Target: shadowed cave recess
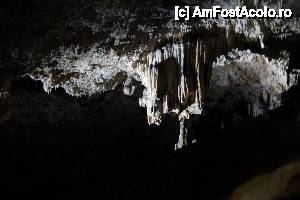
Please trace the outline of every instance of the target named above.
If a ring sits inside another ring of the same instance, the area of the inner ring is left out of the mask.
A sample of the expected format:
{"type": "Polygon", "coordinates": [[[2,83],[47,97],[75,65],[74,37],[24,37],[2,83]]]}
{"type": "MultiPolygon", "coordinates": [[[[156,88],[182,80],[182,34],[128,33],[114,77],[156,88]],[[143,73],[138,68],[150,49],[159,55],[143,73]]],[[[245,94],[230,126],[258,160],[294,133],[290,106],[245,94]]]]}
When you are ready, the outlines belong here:
{"type": "Polygon", "coordinates": [[[2,28],[0,35],[0,183],[3,190],[0,195],[4,199],[20,199],[25,197],[44,199],[156,199],[249,200],[275,200],[300,199],[300,89],[299,84],[300,2],[296,0],[202,0],[162,1],[116,0],[112,1],[56,0],[5,0],[0,3],[0,24],[2,28]],[[188,21],[174,21],[174,5],[210,8],[216,4],[228,9],[245,5],[249,8],[260,8],[266,5],[272,9],[289,8],[295,13],[291,19],[195,19],[188,21]]]}

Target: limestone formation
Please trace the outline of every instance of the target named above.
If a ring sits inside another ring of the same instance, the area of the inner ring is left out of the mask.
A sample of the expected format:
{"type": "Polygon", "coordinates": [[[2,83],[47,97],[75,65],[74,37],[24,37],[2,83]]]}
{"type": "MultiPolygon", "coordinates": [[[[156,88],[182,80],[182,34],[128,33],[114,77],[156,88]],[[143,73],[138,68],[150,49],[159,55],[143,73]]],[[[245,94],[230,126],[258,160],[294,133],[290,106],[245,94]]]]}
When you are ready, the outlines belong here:
{"type": "MultiPolygon", "coordinates": [[[[228,92],[235,97],[229,98],[225,97],[227,109],[237,101],[243,100],[247,102],[250,115],[256,116],[260,115],[281,105],[281,94],[297,83],[297,70],[288,72],[289,64],[289,51],[279,58],[274,55],[289,50],[283,49],[273,53],[269,46],[272,41],[289,40],[300,33],[300,23],[296,9],[294,19],[263,20],[255,19],[211,19],[186,22],[174,20],[174,6],[170,3],[162,4],[148,3],[151,9],[147,9],[138,2],[132,2],[130,6],[123,2],[119,2],[113,11],[109,6],[109,1],[92,1],[75,9],[87,14],[80,17],[73,16],[73,12],[64,12],[65,16],[60,16],[59,21],[49,30],[49,34],[43,35],[37,43],[25,49],[11,48],[10,54],[20,66],[27,66],[20,71],[20,76],[28,76],[35,80],[42,81],[44,90],[49,93],[55,88],[61,87],[70,95],[78,97],[85,95],[87,96],[115,89],[119,85],[124,85],[124,94],[132,95],[136,87],[131,85],[132,79],[145,88],[138,104],[147,109],[148,124],[160,124],[165,114],[170,114],[179,118],[181,126],[179,148],[185,145],[186,130],[185,126],[187,118],[181,118],[186,112],[190,115],[201,114],[204,107],[209,110],[210,106],[221,106],[216,103],[228,92]],[[58,45],[52,47],[48,45],[48,41],[58,41],[58,45]],[[69,35],[65,25],[73,32],[69,35]],[[272,52],[265,56],[264,52],[272,52]]],[[[245,0],[219,1],[183,1],[188,5],[199,5],[206,8],[217,4],[225,8],[245,5],[258,8],[264,5],[274,8],[298,7],[298,1],[263,1],[245,0]]]]}

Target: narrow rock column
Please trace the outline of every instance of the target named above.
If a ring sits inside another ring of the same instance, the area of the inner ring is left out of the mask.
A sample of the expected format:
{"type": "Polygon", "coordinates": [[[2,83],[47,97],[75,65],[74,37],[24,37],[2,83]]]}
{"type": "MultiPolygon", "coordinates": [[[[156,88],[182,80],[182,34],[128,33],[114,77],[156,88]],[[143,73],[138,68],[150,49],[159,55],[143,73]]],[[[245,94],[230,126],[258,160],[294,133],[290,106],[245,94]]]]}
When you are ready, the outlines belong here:
{"type": "Polygon", "coordinates": [[[188,130],[189,124],[190,114],[189,112],[185,110],[179,116],[180,128],[180,132],[177,144],[175,144],[175,150],[182,149],[183,147],[188,145],[188,130]]]}

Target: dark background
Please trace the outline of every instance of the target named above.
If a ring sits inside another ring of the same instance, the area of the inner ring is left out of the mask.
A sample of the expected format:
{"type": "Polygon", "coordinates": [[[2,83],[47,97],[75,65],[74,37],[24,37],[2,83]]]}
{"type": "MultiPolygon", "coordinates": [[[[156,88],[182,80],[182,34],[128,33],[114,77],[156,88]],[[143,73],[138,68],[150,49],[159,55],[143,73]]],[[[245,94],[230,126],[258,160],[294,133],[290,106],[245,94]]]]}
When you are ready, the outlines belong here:
{"type": "MultiPolygon", "coordinates": [[[[0,46],[1,55],[0,83],[3,87],[9,82],[10,97],[1,102],[0,112],[5,114],[7,109],[13,110],[10,119],[0,124],[0,199],[38,198],[43,199],[201,199],[209,200],[228,199],[235,188],[255,176],[274,170],[283,165],[300,159],[300,87],[294,87],[283,95],[283,106],[257,118],[249,117],[243,105],[239,105],[231,111],[210,113],[204,116],[194,116],[192,122],[192,128],[197,142],[179,151],[173,151],[178,135],[179,125],[176,118],[167,116],[160,127],[147,125],[146,110],[138,106],[138,100],[143,88],[139,88],[135,95],[130,97],[123,95],[121,87],[104,94],[78,98],[69,96],[60,88],[50,94],[45,93],[40,82],[18,76],[33,67],[20,64],[21,57],[14,59],[9,55],[10,49],[17,48],[24,50],[31,48],[33,52],[43,55],[62,44],[69,44],[79,40],[83,46],[98,39],[90,36],[83,30],[66,29],[63,38],[56,39],[53,27],[64,27],[64,16],[72,15],[75,9],[87,4],[83,1],[4,0],[0,4],[0,25],[1,29],[0,46]],[[47,40],[42,39],[45,34],[54,34],[47,40]],[[74,36],[67,34],[74,32],[74,36]],[[220,127],[223,122],[224,128],[220,127]]],[[[299,66],[299,36],[295,35],[291,40],[279,42],[266,39],[270,47],[265,53],[276,57],[275,48],[284,48],[291,51],[291,66],[295,67],[299,66]]],[[[130,7],[158,5],[158,2],[121,1],[121,3],[107,2],[107,9],[114,5],[130,7]]],[[[178,2],[172,1],[161,1],[159,6],[168,7],[178,2]]],[[[81,15],[88,15],[84,11],[81,15]]]]}

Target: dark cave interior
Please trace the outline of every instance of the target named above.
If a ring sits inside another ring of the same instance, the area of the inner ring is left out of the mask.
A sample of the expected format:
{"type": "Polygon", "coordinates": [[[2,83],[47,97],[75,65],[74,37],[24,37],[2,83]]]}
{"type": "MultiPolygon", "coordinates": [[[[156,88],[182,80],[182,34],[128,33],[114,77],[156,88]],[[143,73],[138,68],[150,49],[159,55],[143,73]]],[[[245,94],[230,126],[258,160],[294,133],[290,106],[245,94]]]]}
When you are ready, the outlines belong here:
{"type": "MultiPolygon", "coordinates": [[[[141,17],[130,26],[142,23],[145,27],[164,24],[170,17],[157,22],[147,15],[157,8],[169,8],[175,5],[185,5],[191,1],[124,1],[101,1],[93,0],[91,4],[83,0],[69,1],[16,0],[0,2],[0,9],[0,79],[0,171],[1,199],[20,199],[25,197],[43,199],[116,199],[159,199],[248,200],[244,198],[231,196],[235,190],[248,181],[274,171],[290,163],[295,165],[292,177],[283,191],[271,186],[268,192],[279,194],[276,198],[262,197],[258,188],[269,187],[265,182],[258,182],[248,190],[252,200],[300,200],[300,167],[297,168],[300,158],[300,87],[299,83],[293,85],[281,94],[282,105],[266,112],[258,117],[249,116],[246,99],[234,103],[231,109],[208,108],[210,97],[204,94],[203,115],[191,115],[189,130],[196,142],[174,152],[174,145],[178,139],[179,124],[175,114],[165,113],[162,122],[159,126],[148,124],[146,110],[138,104],[145,88],[140,81],[134,81],[135,91],[131,97],[123,93],[123,83],[129,73],[116,77],[116,86],[91,95],[72,96],[63,84],[47,93],[44,87],[45,82],[34,80],[25,74],[34,73],[37,66],[43,66],[42,58],[52,56],[51,52],[62,46],[79,45],[81,51],[88,51],[93,43],[105,44],[106,49],[112,48],[121,55],[126,50],[130,51],[139,45],[150,44],[142,55],[149,49],[164,45],[166,32],[163,28],[159,28],[159,42],[139,31],[131,33],[132,40],[128,43],[113,46],[112,34],[105,30],[94,32],[84,24],[76,24],[71,20],[95,18],[96,14],[93,5],[103,5],[101,12],[125,8],[141,17]]],[[[202,91],[208,91],[213,61],[221,54],[235,48],[246,49],[273,59],[281,59],[283,52],[289,52],[288,74],[299,68],[299,55],[300,33],[293,33],[284,39],[276,37],[277,32],[262,30],[266,32],[264,39],[265,49],[260,49],[258,40],[251,41],[240,33],[235,33],[231,42],[226,39],[226,50],[220,48],[220,42],[209,32],[201,39],[209,44],[213,42],[214,48],[204,69],[202,91]]],[[[179,86],[180,74],[180,67],[175,58],[168,64],[158,64],[158,93],[160,99],[164,98],[165,93],[176,98],[177,90],[171,91],[174,86],[179,86]]],[[[300,4],[295,0],[291,0],[286,3],[294,6],[296,17],[300,11],[300,4]]],[[[117,21],[104,22],[103,27],[109,28],[116,24],[122,28],[117,21]]],[[[81,76],[76,73],[61,73],[71,76],[62,81],[81,76]]],[[[193,31],[183,36],[192,41],[195,33],[193,31]]],[[[225,97],[217,100],[221,104],[228,101],[225,97]]],[[[186,77],[193,76],[194,70],[187,72],[186,77]]],[[[193,87],[196,88],[195,78],[191,78],[193,87]]],[[[251,0],[237,1],[248,4],[251,0]]],[[[49,63],[54,70],[54,63],[49,63]]],[[[195,1],[199,3],[209,1],[195,1]]]]}

